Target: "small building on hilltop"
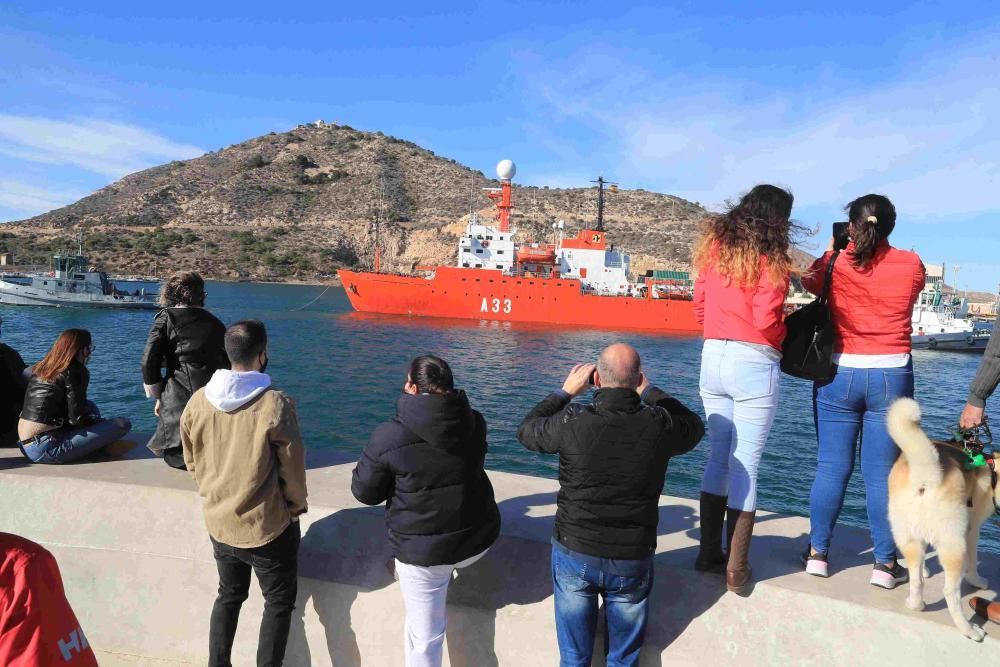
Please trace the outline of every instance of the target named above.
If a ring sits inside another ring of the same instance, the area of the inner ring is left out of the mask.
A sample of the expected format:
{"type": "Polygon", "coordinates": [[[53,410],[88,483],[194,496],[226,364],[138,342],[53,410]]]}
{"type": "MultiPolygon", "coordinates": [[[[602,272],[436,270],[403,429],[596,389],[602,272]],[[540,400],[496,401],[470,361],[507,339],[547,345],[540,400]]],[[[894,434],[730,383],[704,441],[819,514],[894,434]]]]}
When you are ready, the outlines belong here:
{"type": "Polygon", "coordinates": [[[11,253],[4,252],[0,254],[0,266],[12,266],[14,262],[13,261],[13,254],[11,253]]]}

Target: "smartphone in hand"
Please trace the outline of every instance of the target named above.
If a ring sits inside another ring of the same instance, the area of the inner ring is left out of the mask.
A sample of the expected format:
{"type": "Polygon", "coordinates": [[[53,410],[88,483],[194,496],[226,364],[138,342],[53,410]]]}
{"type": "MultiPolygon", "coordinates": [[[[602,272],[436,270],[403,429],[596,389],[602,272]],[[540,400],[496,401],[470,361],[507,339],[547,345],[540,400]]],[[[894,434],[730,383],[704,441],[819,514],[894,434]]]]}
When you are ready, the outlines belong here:
{"type": "Polygon", "coordinates": [[[833,224],[833,228],[834,250],[841,250],[845,249],[850,241],[849,234],[849,222],[837,222],[833,224]]]}

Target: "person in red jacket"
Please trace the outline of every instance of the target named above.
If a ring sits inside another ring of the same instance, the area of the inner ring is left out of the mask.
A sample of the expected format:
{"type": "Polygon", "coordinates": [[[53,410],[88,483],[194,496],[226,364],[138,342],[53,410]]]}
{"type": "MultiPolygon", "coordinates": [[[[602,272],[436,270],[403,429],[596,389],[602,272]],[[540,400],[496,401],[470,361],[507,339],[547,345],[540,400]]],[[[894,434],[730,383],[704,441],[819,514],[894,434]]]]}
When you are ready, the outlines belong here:
{"type": "Polygon", "coordinates": [[[70,667],[97,667],[96,658],[66,598],[57,564],[52,554],[39,545],[24,538],[6,533],[0,533],[0,665],[7,667],[32,667],[56,665],[66,665],[70,667]]]}
{"type": "Polygon", "coordinates": [[[711,448],[703,479],[700,498],[701,544],[695,567],[700,571],[726,571],[728,590],[741,593],[750,576],[748,557],[756,509],[758,468],[777,407],[781,347],[785,335],[784,308],[789,282],[791,236],[798,227],[789,221],[794,197],[787,191],[771,185],[757,185],[726,213],[709,219],[695,254],[695,315],[705,330],[699,390],[706,410],[711,448]],[[722,529],[728,507],[728,558],[722,548],[722,529]]]}
{"type": "MultiPolygon", "coordinates": [[[[917,254],[893,248],[887,241],[896,224],[896,210],[888,198],[870,193],[847,204],[850,242],[834,266],[829,303],[837,337],[833,358],[837,369],[832,380],[814,385],[814,399],[818,444],[818,466],[810,498],[811,542],[802,559],[809,574],[828,577],[828,555],[832,536],[843,502],[858,448],[866,492],[868,517],[874,548],[875,565],[869,582],[889,590],[908,580],[908,572],[896,561],[896,550],[888,519],[888,475],[899,453],[886,428],[886,414],[890,405],[900,397],[912,397],[915,389],[911,356],[912,309],[925,283],[925,269],[917,254]]],[[[822,292],[827,266],[834,252],[831,246],[803,277],[803,285],[814,294],[822,292]]]]}

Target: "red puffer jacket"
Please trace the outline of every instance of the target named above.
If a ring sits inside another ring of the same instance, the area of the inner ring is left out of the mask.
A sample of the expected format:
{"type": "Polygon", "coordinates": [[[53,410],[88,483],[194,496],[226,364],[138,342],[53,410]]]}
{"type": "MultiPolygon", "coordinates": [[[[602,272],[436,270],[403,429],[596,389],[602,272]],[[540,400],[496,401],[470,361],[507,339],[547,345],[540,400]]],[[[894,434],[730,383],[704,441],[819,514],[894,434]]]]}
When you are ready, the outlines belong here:
{"type": "Polygon", "coordinates": [[[97,667],[96,658],[65,596],[61,577],[54,557],[41,546],[21,537],[0,532],[0,665],[7,667],[34,667],[56,665],[65,665],[69,667],[97,667]]]}
{"type": "Polygon", "coordinates": [[[703,325],[705,339],[731,340],[768,345],[780,350],[786,331],[784,323],[784,303],[787,296],[789,281],[787,275],[782,284],[773,284],[768,276],[766,259],[762,257],[760,264],[760,276],[756,285],[744,286],[736,284],[716,271],[713,265],[706,266],[699,274],[695,284],[694,308],[697,321],[703,325]]]}
{"type": "MultiPolygon", "coordinates": [[[[830,306],[838,339],[835,351],[852,354],[892,354],[911,352],[912,314],[914,305],[925,283],[925,269],[917,253],[892,248],[886,240],[879,245],[871,264],[864,270],[857,269],[850,261],[854,243],[849,244],[835,264],[830,295],[830,306]]],[[[822,291],[826,269],[832,253],[829,251],[816,260],[802,279],[803,286],[815,295],[822,291]]]]}

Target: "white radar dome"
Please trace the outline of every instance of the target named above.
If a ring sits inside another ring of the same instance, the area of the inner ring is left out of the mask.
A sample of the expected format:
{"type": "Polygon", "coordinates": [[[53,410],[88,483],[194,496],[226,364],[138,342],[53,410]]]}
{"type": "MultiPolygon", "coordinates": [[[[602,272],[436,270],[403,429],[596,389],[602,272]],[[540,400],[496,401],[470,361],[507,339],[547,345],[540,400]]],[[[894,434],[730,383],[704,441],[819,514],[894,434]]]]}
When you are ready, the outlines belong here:
{"type": "Polygon", "coordinates": [[[516,173],[516,166],[513,161],[507,159],[501,161],[497,164],[496,171],[499,178],[503,180],[512,180],[516,173]]]}

